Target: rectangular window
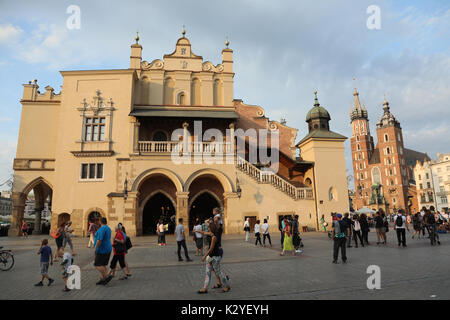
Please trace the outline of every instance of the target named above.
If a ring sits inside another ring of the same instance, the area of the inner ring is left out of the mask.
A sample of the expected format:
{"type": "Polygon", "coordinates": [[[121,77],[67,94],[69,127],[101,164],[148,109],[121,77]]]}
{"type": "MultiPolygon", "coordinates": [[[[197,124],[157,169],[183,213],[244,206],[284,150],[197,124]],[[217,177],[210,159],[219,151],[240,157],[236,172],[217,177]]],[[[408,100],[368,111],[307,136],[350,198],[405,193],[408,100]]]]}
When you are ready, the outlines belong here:
{"type": "Polygon", "coordinates": [[[94,180],[103,179],[103,163],[83,163],[85,164],[81,164],[81,172],[80,176],[81,180],[94,180]]]}
{"type": "Polygon", "coordinates": [[[87,179],[88,173],[88,165],[86,164],[82,164],[81,173],[81,179],[87,179]]]}
{"type": "Polygon", "coordinates": [[[85,140],[88,141],[104,141],[105,137],[105,117],[86,117],[84,127],[85,125],[85,140]]]}
{"type": "Polygon", "coordinates": [[[443,204],[447,204],[448,200],[447,202],[447,197],[443,196],[442,198],[441,196],[441,203],[443,204]]]}
{"type": "Polygon", "coordinates": [[[430,182],[427,182],[427,188],[431,188],[431,186],[430,182]]]}

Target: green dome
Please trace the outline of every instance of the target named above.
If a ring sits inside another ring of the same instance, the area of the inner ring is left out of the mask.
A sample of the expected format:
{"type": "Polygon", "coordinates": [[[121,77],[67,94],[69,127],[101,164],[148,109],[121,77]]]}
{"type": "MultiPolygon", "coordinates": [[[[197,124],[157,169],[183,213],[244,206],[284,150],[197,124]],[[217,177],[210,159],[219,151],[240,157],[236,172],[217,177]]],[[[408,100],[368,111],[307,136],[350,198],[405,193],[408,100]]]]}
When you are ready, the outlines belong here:
{"type": "Polygon", "coordinates": [[[307,122],[313,119],[324,118],[324,119],[331,120],[331,118],[327,110],[323,107],[317,104],[307,113],[306,119],[306,123],[307,122]]]}

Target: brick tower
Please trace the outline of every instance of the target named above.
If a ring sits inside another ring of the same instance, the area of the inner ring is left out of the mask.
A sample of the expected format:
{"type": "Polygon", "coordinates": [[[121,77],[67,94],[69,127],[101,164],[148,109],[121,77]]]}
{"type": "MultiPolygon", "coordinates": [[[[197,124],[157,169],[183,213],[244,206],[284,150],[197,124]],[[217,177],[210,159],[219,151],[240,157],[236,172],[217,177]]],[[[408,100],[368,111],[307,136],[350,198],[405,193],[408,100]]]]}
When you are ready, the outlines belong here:
{"type": "Polygon", "coordinates": [[[368,113],[364,105],[362,107],[359,98],[359,94],[356,88],[354,88],[354,100],[350,114],[352,130],[351,145],[353,168],[356,192],[355,205],[358,207],[366,206],[369,202],[371,193],[371,180],[369,166],[369,161],[374,151],[374,143],[370,131],[368,113]]]}
{"type": "Polygon", "coordinates": [[[392,209],[398,209],[400,208],[408,210],[408,187],[409,183],[405,157],[405,151],[403,141],[402,130],[400,124],[390,112],[389,103],[384,99],[383,106],[384,113],[381,119],[377,124],[377,147],[379,154],[379,163],[378,167],[380,168],[382,181],[381,183],[384,187],[384,196],[386,200],[392,207],[392,209]]]}

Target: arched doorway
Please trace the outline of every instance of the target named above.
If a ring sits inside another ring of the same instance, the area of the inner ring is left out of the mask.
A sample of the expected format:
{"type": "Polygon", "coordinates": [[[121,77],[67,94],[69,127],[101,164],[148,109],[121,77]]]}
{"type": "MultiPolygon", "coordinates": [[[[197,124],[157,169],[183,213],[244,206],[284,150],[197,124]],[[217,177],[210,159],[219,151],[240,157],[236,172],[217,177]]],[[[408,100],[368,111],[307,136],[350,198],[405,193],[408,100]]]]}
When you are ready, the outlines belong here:
{"type": "Polygon", "coordinates": [[[70,221],[70,214],[66,213],[62,213],[58,215],[58,218],[57,223],[59,227],[62,223],[68,223],[66,222],[70,221]]]}
{"type": "Polygon", "coordinates": [[[91,211],[88,216],[87,221],[87,226],[86,230],[89,230],[89,225],[90,223],[94,223],[96,219],[100,219],[102,216],[102,214],[100,212],[96,211],[91,211]]]}
{"type": "Polygon", "coordinates": [[[221,206],[216,196],[211,193],[207,191],[204,191],[197,195],[193,200],[190,206],[189,211],[189,230],[192,231],[196,218],[199,218],[202,223],[208,218],[212,217],[214,208],[218,207],[220,208],[221,206]]]}
{"type": "Polygon", "coordinates": [[[152,235],[156,234],[156,226],[159,219],[162,219],[164,224],[168,224],[168,229],[167,233],[173,233],[175,228],[175,220],[176,212],[172,200],[168,196],[161,192],[158,192],[149,198],[145,204],[143,211],[143,215],[142,232],[145,235],[152,235]]]}

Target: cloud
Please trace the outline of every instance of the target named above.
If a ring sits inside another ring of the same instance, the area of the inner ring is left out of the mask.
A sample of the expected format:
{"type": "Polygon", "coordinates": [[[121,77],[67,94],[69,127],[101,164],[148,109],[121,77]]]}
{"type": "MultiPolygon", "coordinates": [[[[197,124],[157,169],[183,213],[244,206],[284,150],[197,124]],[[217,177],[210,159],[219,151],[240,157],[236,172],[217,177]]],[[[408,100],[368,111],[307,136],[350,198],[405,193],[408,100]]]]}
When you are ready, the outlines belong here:
{"type": "Polygon", "coordinates": [[[13,42],[19,38],[23,31],[21,28],[8,23],[9,24],[0,24],[0,44],[8,44],[12,42],[13,42]]]}

